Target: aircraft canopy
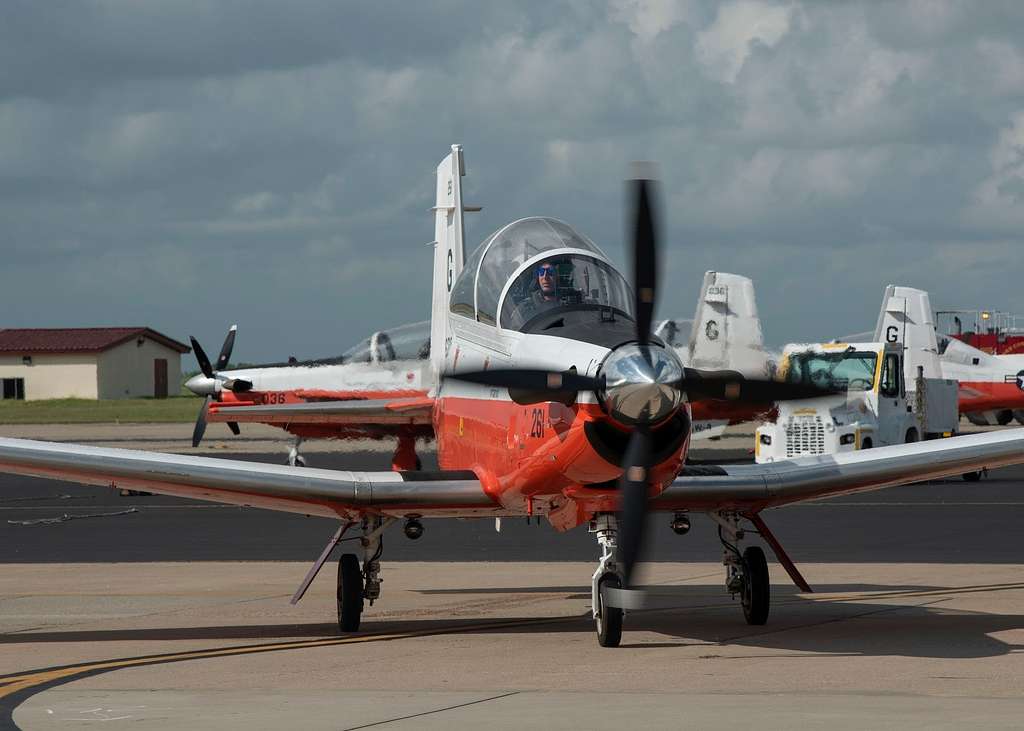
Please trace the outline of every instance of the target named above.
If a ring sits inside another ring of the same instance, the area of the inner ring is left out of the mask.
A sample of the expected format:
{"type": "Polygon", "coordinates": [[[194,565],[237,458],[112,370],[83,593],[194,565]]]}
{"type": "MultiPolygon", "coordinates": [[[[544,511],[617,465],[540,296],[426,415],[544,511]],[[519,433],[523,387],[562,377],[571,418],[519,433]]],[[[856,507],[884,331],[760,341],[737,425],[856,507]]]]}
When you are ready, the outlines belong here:
{"type": "Polygon", "coordinates": [[[468,260],[453,288],[450,304],[451,312],[488,324],[498,324],[498,310],[501,305],[500,327],[520,330],[539,310],[577,306],[612,307],[631,316],[632,299],[628,285],[593,242],[562,221],[546,217],[532,217],[518,220],[498,230],[484,241],[468,260]],[[554,267],[553,292],[542,293],[538,270],[544,263],[554,267]]]}

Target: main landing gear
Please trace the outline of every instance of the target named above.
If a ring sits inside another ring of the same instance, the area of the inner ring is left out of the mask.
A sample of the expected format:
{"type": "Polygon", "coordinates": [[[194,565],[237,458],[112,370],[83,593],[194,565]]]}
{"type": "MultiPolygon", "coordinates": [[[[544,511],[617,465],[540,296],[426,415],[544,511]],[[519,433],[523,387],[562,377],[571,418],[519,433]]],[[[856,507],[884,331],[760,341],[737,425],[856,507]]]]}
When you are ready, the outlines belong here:
{"type": "Polygon", "coordinates": [[[770,583],[766,557],[762,549],[757,546],[749,546],[741,552],[739,545],[746,533],[739,525],[739,516],[734,513],[710,513],[711,518],[718,524],[718,534],[723,547],[723,563],[726,567],[726,588],[733,597],[739,595],[746,622],[751,625],[764,625],[768,618],[770,607],[770,583]]]}
{"type": "Polygon", "coordinates": [[[619,570],[615,562],[617,527],[617,517],[612,514],[598,514],[590,524],[590,532],[595,533],[602,552],[598,566],[592,577],[592,611],[599,643],[603,647],[618,647],[621,640],[624,609],[607,605],[606,599],[609,589],[620,589],[622,585],[619,570]]]}
{"type": "Polygon", "coordinates": [[[381,590],[380,565],[379,561],[383,551],[382,532],[395,518],[383,520],[378,516],[367,516],[363,522],[363,535],[360,540],[363,557],[361,569],[359,559],[356,554],[345,553],[340,556],[338,568],[337,595],[338,625],[341,631],[346,633],[358,631],[365,600],[371,605],[380,597],[381,590]]]}

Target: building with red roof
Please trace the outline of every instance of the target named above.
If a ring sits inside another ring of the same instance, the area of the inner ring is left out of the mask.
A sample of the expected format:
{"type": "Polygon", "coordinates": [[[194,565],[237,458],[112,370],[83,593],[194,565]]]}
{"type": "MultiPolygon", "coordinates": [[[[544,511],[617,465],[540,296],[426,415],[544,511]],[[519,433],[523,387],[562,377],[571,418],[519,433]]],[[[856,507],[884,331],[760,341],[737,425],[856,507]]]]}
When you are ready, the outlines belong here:
{"type": "Polygon", "coordinates": [[[163,398],[178,393],[181,370],[181,355],[191,351],[188,346],[147,327],[109,327],[105,328],[46,328],[0,329],[0,399],[90,398],[105,399],[148,397],[163,398]]]}

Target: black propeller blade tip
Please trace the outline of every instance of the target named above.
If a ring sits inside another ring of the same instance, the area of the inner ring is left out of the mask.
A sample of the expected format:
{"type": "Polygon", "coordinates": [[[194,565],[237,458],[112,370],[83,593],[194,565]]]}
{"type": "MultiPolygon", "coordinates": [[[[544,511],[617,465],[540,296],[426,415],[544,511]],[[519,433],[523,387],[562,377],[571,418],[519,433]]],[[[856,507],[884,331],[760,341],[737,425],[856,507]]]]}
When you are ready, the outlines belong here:
{"type": "Polygon", "coordinates": [[[228,332],[217,360],[216,370],[224,370],[228,365],[235,341],[237,330],[237,325],[232,325],[228,332]]]}
{"type": "Polygon", "coordinates": [[[657,296],[658,259],[657,240],[658,217],[655,210],[654,167],[652,163],[633,163],[634,178],[628,182],[631,211],[630,228],[627,234],[629,238],[632,252],[634,303],[637,339],[640,344],[648,344],[651,334],[651,328],[657,296]]]}
{"type": "Polygon", "coordinates": [[[212,366],[207,355],[197,340],[194,336],[189,336],[193,351],[201,371],[206,378],[212,378],[214,374],[212,366]]]}

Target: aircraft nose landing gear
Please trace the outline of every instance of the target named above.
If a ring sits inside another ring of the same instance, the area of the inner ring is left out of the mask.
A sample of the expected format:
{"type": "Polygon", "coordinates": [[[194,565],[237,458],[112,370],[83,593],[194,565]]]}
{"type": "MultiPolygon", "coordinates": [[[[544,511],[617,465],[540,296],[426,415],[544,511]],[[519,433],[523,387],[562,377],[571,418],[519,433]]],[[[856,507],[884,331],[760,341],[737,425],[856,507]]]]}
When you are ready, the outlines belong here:
{"type": "Polygon", "coordinates": [[[293,467],[303,467],[307,466],[307,462],[300,452],[303,439],[302,437],[296,437],[295,441],[289,452],[287,464],[293,467]]]}
{"type": "Polygon", "coordinates": [[[614,558],[616,548],[617,522],[616,516],[609,514],[600,514],[590,523],[590,532],[595,533],[602,552],[598,566],[592,578],[592,612],[595,623],[599,645],[603,647],[618,647],[621,641],[623,617],[623,608],[608,606],[605,600],[608,589],[621,589],[622,583],[614,558]]]}

